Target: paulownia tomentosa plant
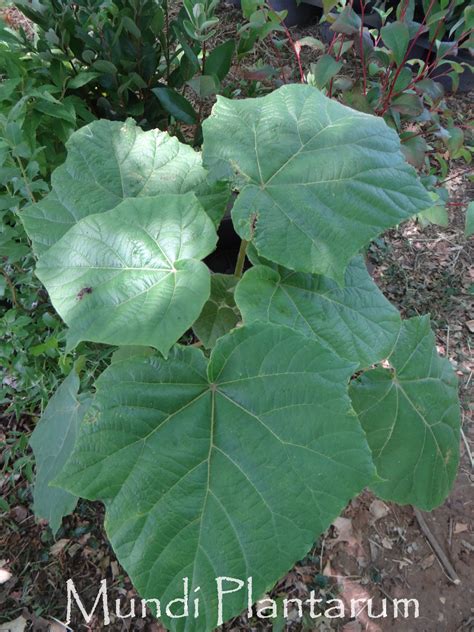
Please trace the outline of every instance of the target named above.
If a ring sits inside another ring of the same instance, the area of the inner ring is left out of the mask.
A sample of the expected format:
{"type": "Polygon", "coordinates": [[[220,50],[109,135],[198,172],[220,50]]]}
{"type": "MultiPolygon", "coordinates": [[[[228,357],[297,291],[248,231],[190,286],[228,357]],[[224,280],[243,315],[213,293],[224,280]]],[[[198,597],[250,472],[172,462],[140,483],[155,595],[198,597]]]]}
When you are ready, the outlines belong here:
{"type": "MultiPolygon", "coordinates": [[[[69,141],[67,161],[53,173],[52,194],[23,212],[24,223],[38,256],[37,273],[69,330],[69,349],[86,340],[120,347],[90,394],[78,396],[79,378],[73,372],[53,397],[31,440],[37,459],[36,510],[56,531],[63,515],[73,509],[77,496],[106,503],[106,532],[119,559],[142,597],[169,600],[182,595],[183,577],[189,577],[190,595],[200,586],[201,616],[165,621],[173,630],[208,631],[217,625],[215,577],[253,578],[254,596],[262,595],[307,551],[353,496],[368,486],[382,498],[429,510],[443,501],[452,485],[458,462],[459,416],[456,378],[447,360],[438,356],[427,316],[403,320],[374,284],[359,253],[380,232],[427,208],[431,200],[401,153],[398,137],[381,119],[343,107],[310,86],[288,85],[263,98],[232,101],[221,98],[204,124],[203,156],[162,132],[143,132],[131,122],[96,121],[75,133],[69,141]],[[243,240],[235,275],[212,274],[202,260],[216,247],[217,231],[231,188],[237,193],[231,214],[234,227],[243,240]],[[181,345],[178,340],[192,327],[203,347],[181,345]],[[241,275],[246,247],[253,266],[241,275]]],[[[225,619],[246,607],[243,592],[235,592],[224,603],[225,619]]]]}

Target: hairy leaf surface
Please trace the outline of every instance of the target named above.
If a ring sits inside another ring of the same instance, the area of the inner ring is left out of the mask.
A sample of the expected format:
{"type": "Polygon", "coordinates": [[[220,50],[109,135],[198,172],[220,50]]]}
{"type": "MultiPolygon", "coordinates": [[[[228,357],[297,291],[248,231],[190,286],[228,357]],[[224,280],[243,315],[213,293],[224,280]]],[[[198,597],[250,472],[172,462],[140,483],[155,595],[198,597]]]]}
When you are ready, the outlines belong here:
{"type": "MultiPolygon", "coordinates": [[[[159,357],[139,357],[112,364],[97,381],[98,420],[93,424],[84,426],[72,457],[56,483],[86,498],[104,500],[107,509],[106,528],[115,551],[142,596],[168,600],[183,594],[183,577],[189,577],[190,595],[200,585],[201,614],[198,620],[190,617],[168,623],[173,629],[211,631],[217,624],[216,577],[253,578],[255,599],[264,593],[293,563],[307,553],[318,534],[328,527],[349,499],[371,481],[374,471],[366,440],[347,398],[347,381],[354,367],[326,348],[282,326],[257,324],[237,329],[218,341],[208,362],[199,349],[175,346],[167,362],[159,357]]],[[[246,607],[245,591],[229,594],[224,603],[224,618],[228,618],[246,607]]]]}
{"type": "Polygon", "coordinates": [[[379,475],[384,481],[373,485],[374,491],[383,498],[405,504],[413,504],[428,511],[440,504],[450,491],[456,474],[459,457],[460,422],[457,379],[448,360],[438,356],[428,317],[417,317],[403,322],[397,344],[389,360],[393,370],[378,368],[367,372],[353,382],[350,391],[352,402],[367,436],[379,475]]]}
{"type": "Polygon", "coordinates": [[[73,511],[77,502],[78,497],[62,489],[49,487],[49,483],[59,474],[73,449],[80,424],[90,404],[91,399],[80,399],[78,395],[80,381],[76,371],[72,370],[51,398],[41,418],[37,424],[30,438],[30,445],[34,452],[36,463],[36,475],[34,487],[34,511],[36,516],[47,520],[55,535],[61,525],[62,518],[73,511]]]}
{"type": "Polygon", "coordinates": [[[114,208],[126,198],[151,197],[161,194],[195,191],[214,222],[219,223],[228,198],[228,190],[220,182],[210,188],[206,183],[206,172],[202,165],[200,154],[166,133],[155,130],[144,132],[130,119],[125,122],[101,120],[95,121],[75,132],[67,143],[67,160],[52,174],[52,191],[47,197],[35,204],[31,205],[22,212],[22,219],[35,251],[39,255],[44,252],[80,220],[90,215],[105,212],[114,208]]]}
{"type": "Polygon", "coordinates": [[[257,265],[245,273],[236,290],[236,301],[246,324],[255,321],[271,322],[288,326],[324,343],[338,355],[364,368],[387,357],[392,349],[400,327],[400,317],[398,311],[385,298],[372,280],[361,257],[357,257],[349,265],[345,274],[345,285],[342,289],[332,280],[322,276],[294,272],[278,266],[272,267],[257,265]]]}
{"type": "Polygon", "coordinates": [[[344,270],[351,258],[373,238],[385,229],[432,205],[429,196],[417,178],[414,169],[405,162],[396,132],[390,129],[381,118],[355,111],[325,96],[314,87],[294,84],[284,86],[265,97],[232,101],[219,96],[210,117],[203,123],[204,142],[203,151],[204,164],[216,178],[234,174],[234,182],[241,191],[231,212],[236,230],[245,240],[253,240],[258,251],[263,256],[293,270],[324,274],[342,283],[344,270]]]}
{"type": "Polygon", "coordinates": [[[217,237],[213,224],[194,195],[190,193],[183,195],[165,195],[152,198],[128,199],[111,211],[87,217],[76,224],[40,258],[35,272],[49,292],[54,307],[69,326],[68,343],[70,349],[83,340],[120,345],[151,345],[166,354],[174,342],[193,324],[209,296],[210,276],[208,268],[200,261],[214,249],[217,237]]]}
{"type": "Polygon", "coordinates": [[[240,319],[240,315],[235,303],[234,296],[235,287],[239,279],[233,275],[219,274],[213,274],[211,277],[211,291],[209,299],[204,306],[202,311],[198,319],[194,324],[193,328],[196,335],[206,348],[212,348],[218,339],[227,333],[236,326],[240,319]]]}

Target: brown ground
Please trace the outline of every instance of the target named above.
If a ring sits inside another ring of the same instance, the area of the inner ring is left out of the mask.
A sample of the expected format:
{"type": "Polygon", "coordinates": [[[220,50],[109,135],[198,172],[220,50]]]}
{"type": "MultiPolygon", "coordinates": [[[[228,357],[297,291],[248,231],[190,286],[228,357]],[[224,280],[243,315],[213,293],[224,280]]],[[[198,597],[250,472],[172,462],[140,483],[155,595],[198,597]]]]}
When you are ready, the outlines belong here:
{"type": "MultiPolygon", "coordinates": [[[[396,621],[392,618],[369,621],[364,613],[355,620],[288,621],[288,630],[322,630],[404,632],[474,632],[474,508],[473,483],[474,424],[472,418],[473,361],[472,338],[467,323],[473,319],[474,247],[463,235],[465,205],[473,196],[465,165],[454,164],[450,173],[450,224],[448,228],[432,227],[422,228],[412,222],[388,233],[371,248],[370,255],[374,275],[387,296],[408,316],[430,313],[435,324],[439,351],[449,357],[460,378],[460,394],[463,407],[463,436],[459,474],[451,495],[441,507],[425,516],[429,529],[452,564],[461,583],[454,584],[428,542],[411,508],[382,503],[366,492],[350,503],[343,515],[315,545],[314,550],[275,587],[271,595],[306,598],[310,590],[319,589],[321,597],[349,599],[356,596],[372,596],[377,612],[384,597],[390,609],[391,600],[398,597],[413,597],[420,601],[420,618],[396,621]]],[[[66,518],[56,543],[46,525],[36,525],[30,507],[31,499],[29,483],[24,476],[13,476],[0,480],[3,495],[17,499],[9,515],[0,515],[0,567],[13,575],[0,586],[0,624],[24,615],[29,622],[27,629],[59,631],[65,629],[52,621],[65,619],[65,579],[73,578],[82,596],[93,598],[100,579],[107,578],[111,598],[123,598],[125,613],[127,599],[135,595],[130,582],[116,561],[102,531],[103,511],[99,504],[81,502],[74,515],[66,518]]],[[[111,632],[127,630],[158,632],[163,629],[150,618],[145,621],[112,621],[111,632]]],[[[240,618],[226,626],[227,630],[258,630],[263,628],[260,622],[240,618]]],[[[466,120],[471,102],[468,96],[452,96],[452,108],[466,120]]],[[[236,12],[226,10],[224,27],[231,33],[236,12]]],[[[78,622],[72,626],[75,631],[104,629],[99,622],[88,627],[78,622]]],[[[284,52],[285,74],[291,75],[293,66],[291,54],[284,52]]],[[[259,52],[275,63],[274,50],[263,44],[259,52]]],[[[314,27],[293,30],[295,38],[314,33],[314,27]]],[[[234,70],[234,80],[249,70],[240,66],[234,70]]],[[[17,429],[29,431],[31,422],[22,420],[17,429]]],[[[5,434],[18,424],[5,420],[5,434]]]]}

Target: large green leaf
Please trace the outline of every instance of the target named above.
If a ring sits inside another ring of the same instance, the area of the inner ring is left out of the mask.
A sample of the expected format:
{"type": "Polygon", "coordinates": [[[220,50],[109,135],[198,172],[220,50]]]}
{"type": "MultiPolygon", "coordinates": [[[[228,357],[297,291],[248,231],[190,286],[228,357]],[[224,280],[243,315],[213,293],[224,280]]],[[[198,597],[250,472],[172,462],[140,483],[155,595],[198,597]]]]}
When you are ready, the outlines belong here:
{"type": "Polygon", "coordinates": [[[77,502],[78,497],[62,489],[49,487],[49,483],[58,475],[72,452],[79,426],[90,404],[90,399],[81,399],[78,395],[80,381],[76,371],[72,370],[68,377],[64,380],[50,400],[41,418],[37,424],[30,438],[30,445],[34,452],[36,463],[36,477],[34,487],[34,510],[37,517],[48,520],[53,533],[57,532],[61,524],[62,518],[73,511],[77,502]]]}
{"type": "Polygon", "coordinates": [[[195,125],[198,121],[198,115],[189,101],[174,89],[164,86],[152,89],[151,91],[156,95],[164,109],[171,115],[178,120],[190,125],[195,125]]]}
{"type": "Polygon", "coordinates": [[[227,75],[231,67],[233,55],[235,50],[236,42],[233,38],[224,42],[212,50],[208,56],[205,63],[205,69],[207,74],[216,75],[221,82],[227,75]]]}
{"type": "Polygon", "coordinates": [[[209,299],[204,306],[198,320],[194,323],[193,328],[196,335],[206,348],[212,348],[218,339],[235,327],[240,320],[240,315],[235,303],[234,296],[235,287],[239,279],[233,275],[219,274],[213,274],[211,278],[211,290],[209,299]]]}
{"type": "Polygon", "coordinates": [[[392,369],[375,369],[367,372],[353,382],[350,390],[352,401],[370,445],[378,472],[383,481],[373,485],[373,490],[383,498],[405,504],[414,504],[425,510],[429,510],[440,504],[449,493],[456,474],[459,457],[460,418],[457,391],[457,379],[448,360],[438,356],[428,317],[417,317],[403,322],[397,344],[389,359],[392,369]]]}
{"type": "Polygon", "coordinates": [[[392,349],[400,327],[400,317],[398,312],[385,298],[370,277],[362,257],[357,257],[348,266],[345,276],[345,287],[341,288],[332,280],[322,276],[294,272],[277,266],[273,269],[266,266],[257,265],[245,273],[236,290],[236,300],[245,323],[256,321],[271,322],[288,326],[324,343],[338,355],[364,368],[387,357],[392,349]]]}
{"type": "Polygon", "coordinates": [[[82,340],[121,345],[152,345],[165,355],[173,343],[193,324],[209,295],[210,287],[209,269],[200,261],[214,249],[218,237],[212,223],[193,193],[125,200],[113,210],[84,218],[74,226],[40,258],[35,272],[47,289],[55,308],[70,328],[68,339],[70,349],[82,340]]]}
{"type": "Polygon", "coordinates": [[[384,45],[390,49],[397,65],[398,66],[402,64],[407,50],[410,39],[409,28],[404,22],[398,21],[390,22],[381,28],[381,34],[384,45]]]}
{"type": "MultiPolygon", "coordinates": [[[[183,593],[183,578],[189,577],[190,595],[200,585],[201,616],[169,622],[170,627],[188,631],[210,631],[217,626],[216,577],[253,578],[255,599],[262,595],[298,559],[305,555],[315,540],[353,496],[372,480],[374,470],[366,440],[347,398],[347,381],[354,368],[318,343],[280,326],[257,324],[237,329],[218,341],[208,364],[200,349],[175,346],[167,362],[158,356],[117,361],[98,378],[96,400],[100,414],[94,424],[84,426],[73,454],[56,483],[86,498],[103,500],[106,505],[106,530],[117,555],[142,597],[161,597],[165,602],[183,593]]],[[[227,596],[223,603],[225,619],[240,612],[247,604],[244,590],[227,596]]]]}
{"type": "MultiPolygon", "coordinates": [[[[222,197],[220,207],[213,188],[206,186],[206,172],[202,166],[200,154],[166,133],[155,130],[144,132],[130,119],[125,122],[101,120],[92,123],[75,132],[66,144],[68,152],[66,162],[54,171],[52,178],[52,192],[43,200],[26,208],[22,213],[23,222],[37,254],[41,254],[66,233],[68,229],[81,219],[90,215],[111,210],[126,198],[149,197],[165,193],[183,193],[197,189],[198,198],[202,196],[204,208],[210,200],[210,218],[219,220],[225,207],[227,196],[222,197]]],[[[218,185],[217,193],[222,195],[222,185],[218,185]]]]}
{"type": "Polygon", "coordinates": [[[294,270],[324,274],[342,282],[344,269],[352,257],[377,234],[431,205],[430,197],[418,180],[414,169],[405,162],[397,134],[380,118],[352,110],[325,96],[314,87],[294,84],[283,86],[266,97],[231,101],[220,96],[210,116],[203,124],[204,141],[203,152],[204,164],[215,177],[234,175],[234,185],[241,190],[231,214],[238,233],[246,240],[253,240],[260,255],[294,270]]]}
{"type": "Polygon", "coordinates": [[[315,64],[311,64],[311,74],[314,84],[319,88],[324,88],[339,71],[343,65],[341,61],[337,61],[331,54],[323,54],[315,64]]]}

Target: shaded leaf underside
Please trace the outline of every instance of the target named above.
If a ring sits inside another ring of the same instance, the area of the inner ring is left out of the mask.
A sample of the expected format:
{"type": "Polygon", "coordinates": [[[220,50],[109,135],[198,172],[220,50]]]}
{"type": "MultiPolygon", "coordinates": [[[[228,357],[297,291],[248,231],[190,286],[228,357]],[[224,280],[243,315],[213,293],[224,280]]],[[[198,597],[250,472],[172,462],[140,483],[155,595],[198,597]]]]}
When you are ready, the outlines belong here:
{"type": "Polygon", "coordinates": [[[220,274],[213,274],[211,277],[211,290],[209,299],[204,306],[200,316],[194,324],[193,329],[196,335],[206,348],[212,348],[218,339],[235,327],[240,320],[240,315],[235,304],[234,293],[238,278],[232,275],[220,274]]]}
{"type": "Polygon", "coordinates": [[[77,502],[76,496],[62,489],[49,487],[49,483],[58,475],[72,452],[79,426],[90,404],[90,399],[80,400],[78,396],[80,381],[74,368],[51,398],[41,418],[35,427],[30,439],[30,445],[34,452],[36,464],[36,476],[34,488],[34,510],[36,516],[47,520],[54,534],[59,530],[62,518],[73,511],[77,502]]]}

